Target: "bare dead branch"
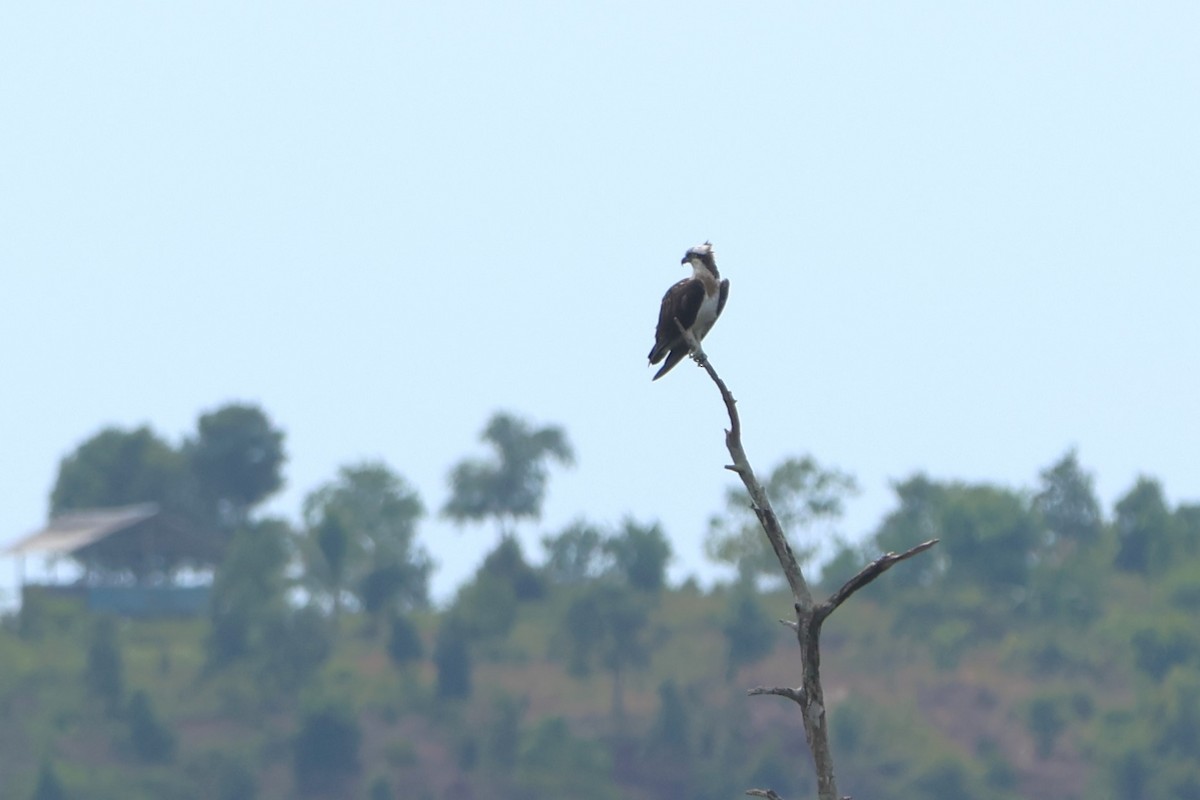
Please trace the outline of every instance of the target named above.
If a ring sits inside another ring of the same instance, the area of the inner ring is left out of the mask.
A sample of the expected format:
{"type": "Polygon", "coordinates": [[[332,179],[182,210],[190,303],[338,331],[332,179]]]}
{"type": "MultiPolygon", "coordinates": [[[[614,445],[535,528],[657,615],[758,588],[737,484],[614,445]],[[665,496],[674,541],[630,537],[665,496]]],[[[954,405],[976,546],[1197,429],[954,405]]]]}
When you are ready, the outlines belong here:
{"type": "Polygon", "coordinates": [[[772,790],[766,789],[750,789],[745,792],[746,795],[751,796],[765,798],[768,800],[782,800],[781,796],[772,790]]]}
{"type": "Polygon", "coordinates": [[[815,610],[818,621],[822,621],[854,593],[868,584],[897,563],[919,554],[931,548],[938,543],[939,539],[931,539],[899,554],[892,552],[887,553],[870,563],[835,592],[815,610]]]}
{"type": "Polygon", "coordinates": [[[766,687],[760,686],[746,691],[748,696],[774,695],[783,697],[799,704],[803,707],[804,703],[804,691],[803,687],[794,688],[784,687],[766,687]]]}
{"type": "MultiPolygon", "coordinates": [[[[839,800],[829,744],[826,709],[819,674],[819,645],[820,621],[815,616],[816,608],[811,591],[764,489],[754,473],[741,441],[741,422],[733,395],[703,352],[694,337],[675,320],[698,363],[707,373],[720,392],[730,418],[730,426],[726,433],[726,445],[732,460],[732,470],[739,475],[751,499],[752,505],[776,556],[792,593],[796,620],[793,625],[801,651],[802,685],[796,689],[763,689],[762,694],[778,694],[793,700],[800,706],[805,735],[812,755],[816,775],[819,800],[839,800]]],[[[753,790],[772,794],[757,794],[763,797],[779,797],[769,790],[753,790]]]]}
{"type": "MultiPolygon", "coordinates": [[[[741,423],[734,397],[701,348],[699,342],[676,318],[675,322],[698,365],[704,369],[719,391],[729,416],[730,426],[726,431],[726,445],[733,462],[724,468],[739,475],[751,499],[752,507],[765,532],[791,590],[796,618],[794,622],[779,620],[795,631],[801,653],[802,685],[796,688],[776,687],[759,687],[749,690],[748,695],[777,695],[791,700],[800,706],[804,730],[812,754],[816,775],[819,800],[850,800],[840,796],[837,790],[832,757],[829,745],[826,710],[820,678],[819,639],[823,620],[851,595],[897,563],[932,547],[937,540],[931,540],[901,554],[888,553],[871,563],[824,602],[817,605],[766,493],[753,471],[741,442],[741,423]]],[[[771,789],[750,789],[745,794],[770,800],[783,800],[771,789]]]]}
{"type": "Polygon", "coordinates": [[[690,348],[696,361],[707,373],[719,390],[730,418],[730,427],[726,432],[726,444],[733,461],[727,468],[739,475],[749,494],[754,512],[759,519],[782,568],[796,604],[810,612],[814,605],[811,591],[802,573],[764,489],[758,481],[741,443],[741,424],[734,397],[715,370],[692,333],[676,319],[676,324],[690,348]]]}

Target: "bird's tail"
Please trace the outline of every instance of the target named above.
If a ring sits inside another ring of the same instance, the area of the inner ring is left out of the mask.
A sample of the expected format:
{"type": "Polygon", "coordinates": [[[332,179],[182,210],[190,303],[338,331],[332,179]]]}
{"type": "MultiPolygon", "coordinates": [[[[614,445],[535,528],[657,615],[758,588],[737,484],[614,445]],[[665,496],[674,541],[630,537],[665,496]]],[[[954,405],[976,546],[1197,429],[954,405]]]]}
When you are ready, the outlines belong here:
{"type": "Polygon", "coordinates": [[[689,351],[686,345],[681,347],[671,350],[667,356],[664,364],[654,376],[652,380],[656,380],[660,378],[668,372],[675,366],[687,355],[689,351]]]}

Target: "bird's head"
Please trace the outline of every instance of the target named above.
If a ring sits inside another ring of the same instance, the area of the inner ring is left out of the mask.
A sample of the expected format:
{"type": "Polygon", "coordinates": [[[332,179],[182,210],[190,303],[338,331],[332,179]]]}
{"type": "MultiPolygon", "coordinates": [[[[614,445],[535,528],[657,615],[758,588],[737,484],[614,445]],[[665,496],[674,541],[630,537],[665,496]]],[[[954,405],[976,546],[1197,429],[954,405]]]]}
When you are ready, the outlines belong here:
{"type": "Polygon", "coordinates": [[[694,246],[688,249],[680,263],[683,264],[689,264],[695,269],[704,268],[711,272],[714,276],[718,274],[715,262],[714,247],[707,241],[702,244],[694,246]]]}

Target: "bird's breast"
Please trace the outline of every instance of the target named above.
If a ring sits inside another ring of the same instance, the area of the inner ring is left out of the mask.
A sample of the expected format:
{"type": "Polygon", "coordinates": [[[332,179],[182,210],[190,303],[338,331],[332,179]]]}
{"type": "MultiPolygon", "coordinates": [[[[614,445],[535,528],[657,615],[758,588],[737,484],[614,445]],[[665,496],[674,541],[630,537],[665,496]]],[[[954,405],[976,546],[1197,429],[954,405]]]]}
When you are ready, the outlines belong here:
{"type": "Polygon", "coordinates": [[[706,293],[697,314],[692,330],[697,339],[703,339],[716,321],[719,302],[719,293],[706,293]]]}

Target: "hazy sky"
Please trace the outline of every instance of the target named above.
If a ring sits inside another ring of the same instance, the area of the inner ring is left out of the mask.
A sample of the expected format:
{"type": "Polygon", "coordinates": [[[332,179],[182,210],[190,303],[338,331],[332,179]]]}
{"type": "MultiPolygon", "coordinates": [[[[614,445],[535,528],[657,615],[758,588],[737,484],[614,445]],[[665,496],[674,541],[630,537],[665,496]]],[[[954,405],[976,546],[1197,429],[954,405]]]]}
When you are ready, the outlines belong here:
{"type": "MultiPolygon", "coordinates": [[[[476,450],[479,430],[497,408],[565,426],[580,456],[576,470],[554,473],[542,525],[524,528],[527,543],[579,516],[615,523],[624,514],[662,521],[678,552],[672,575],[714,574],[701,555],[705,523],[734,477],[722,469],[724,410],[708,378],[688,363],[653,385],[645,363],[661,293],[686,272],[678,263],[686,247],[711,238],[731,299],[705,348],[739,400],[750,459],[761,471],[803,452],[857,475],[862,487],[842,527],[855,537],[870,531],[893,503],[889,482],[914,473],[1023,486],[1073,445],[1108,506],[1144,471],[1163,480],[1171,501],[1200,501],[1200,3],[1169,3],[301,3],[3,3],[0,16],[0,543],[41,525],[60,458],[105,425],[148,425],[177,442],[202,412],[233,400],[257,401],[287,433],[287,487],[269,508],[296,519],[303,496],[349,462],[382,458],[412,482],[433,512],[445,501],[447,469],[476,450]]],[[[491,529],[457,529],[431,514],[420,537],[441,564],[433,585],[443,599],[495,542],[491,529]]],[[[12,562],[0,561],[0,586],[11,586],[12,562]]]]}

